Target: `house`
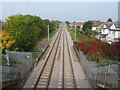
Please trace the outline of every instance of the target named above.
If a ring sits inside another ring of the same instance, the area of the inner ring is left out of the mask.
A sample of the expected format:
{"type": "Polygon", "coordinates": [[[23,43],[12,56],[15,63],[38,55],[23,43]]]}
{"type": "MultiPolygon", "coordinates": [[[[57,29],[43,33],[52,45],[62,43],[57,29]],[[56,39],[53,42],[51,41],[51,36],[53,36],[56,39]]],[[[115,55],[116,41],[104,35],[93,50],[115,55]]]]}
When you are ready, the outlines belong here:
{"type": "Polygon", "coordinates": [[[109,40],[110,35],[109,34],[109,29],[112,25],[112,22],[105,22],[101,30],[100,34],[101,36],[101,40],[106,41],[104,40],[109,40]]]}
{"type": "Polygon", "coordinates": [[[92,30],[95,31],[99,32],[98,31],[98,29],[102,28],[101,27],[102,24],[103,26],[103,22],[98,21],[94,21],[96,22],[93,22],[92,26],[92,30]]]}
{"type": "Polygon", "coordinates": [[[113,42],[117,42],[120,41],[120,22],[114,22],[109,29],[109,33],[108,36],[109,34],[109,39],[113,41],[113,42]]]}
{"type": "Polygon", "coordinates": [[[97,32],[100,34],[95,37],[99,38],[101,41],[105,41],[111,44],[112,42],[116,42],[120,41],[120,21],[119,23],[117,22],[100,22],[102,23],[98,22],[97,23],[93,23],[92,28],[92,30],[97,32]]]}
{"type": "Polygon", "coordinates": [[[96,38],[100,39],[100,34],[101,30],[103,27],[104,23],[99,21],[94,21],[92,25],[92,31],[95,31],[99,34],[95,36],[96,38]]]}
{"type": "Polygon", "coordinates": [[[81,30],[84,24],[84,22],[74,22],[76,23],[71,23],[72,28],[73,26],[76,27],[74,26],[79,26],[81,30]]]}

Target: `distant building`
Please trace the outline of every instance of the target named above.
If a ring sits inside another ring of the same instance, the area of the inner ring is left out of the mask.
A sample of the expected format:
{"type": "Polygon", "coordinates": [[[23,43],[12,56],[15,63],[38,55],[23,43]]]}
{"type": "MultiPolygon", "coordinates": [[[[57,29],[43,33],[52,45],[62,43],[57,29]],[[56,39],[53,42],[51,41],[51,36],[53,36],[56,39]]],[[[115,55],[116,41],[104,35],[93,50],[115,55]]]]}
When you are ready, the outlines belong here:
{"type": "Polygon", "coordinates": [[[100,31],[99,28],[100,30],[102,23],[103,25],[103,22],[97,21],[95,22],[93,22],[92,26],[92,30],[95,31],[99,32],[100,31]]]}
{"type": "MultiPolygon", "coordinates": [[[[93,21],[92,28],[92,30],[98,32],[98,35],[95,37],[98,38],[102,41],[106,41],[106,42],[111,44],[111,43],[120,41],[120,22],[105,22],[97,21],[93,21]]],[[[75,25],[80,27],[81,30],[84,24],[84,22],[73,22],[75,23],[70,23],[70,24],[71,27],[75,26],[75,25]]]]}
{"type": "Polygon", "coordinates": [[[75,25],[80,27],[81,30],[84,24],[84,22],[74,22],[76,23],[72,23],[70,24],[71,28],[72,26],[76,26],[75,25]]]}

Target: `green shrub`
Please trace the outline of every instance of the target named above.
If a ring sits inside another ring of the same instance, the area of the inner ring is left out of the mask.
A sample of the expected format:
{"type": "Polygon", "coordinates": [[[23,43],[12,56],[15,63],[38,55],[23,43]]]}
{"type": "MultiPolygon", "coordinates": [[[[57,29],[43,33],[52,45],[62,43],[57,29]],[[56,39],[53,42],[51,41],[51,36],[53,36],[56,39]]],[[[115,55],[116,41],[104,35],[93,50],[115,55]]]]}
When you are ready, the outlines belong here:
{"type": "Polygon", "coordinates": [[[7,62],[6,56],[2,56],[2,65],[6,64],[7,62]]]}
{"type": "Polygon", "coordinates": [[[99,66],[103,66],[108,64],[108,62],[104,61],[100,61],[99,64],[99,66]]]}

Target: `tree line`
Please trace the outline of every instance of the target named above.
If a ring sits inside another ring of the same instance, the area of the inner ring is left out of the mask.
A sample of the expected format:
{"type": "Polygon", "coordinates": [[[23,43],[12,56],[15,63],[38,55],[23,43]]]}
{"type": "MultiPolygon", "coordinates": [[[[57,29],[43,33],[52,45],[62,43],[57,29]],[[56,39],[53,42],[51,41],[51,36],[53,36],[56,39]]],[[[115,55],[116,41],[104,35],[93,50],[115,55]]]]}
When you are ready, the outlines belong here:
{"type": "Polygon", "coordinates": [[[0,48],[1,46],[3,53],[6,49],[8,50],[12,50],[25,51],[29,51],[33,49],[38,41],[47,36],[48,24],[49,26],[50,33],[54,30],[60,26],[58,25],[62,22],[55,20],[51,21],[47,19],[41,19],[41,18],[37,16],[28,15],[24,15],[18,14],[20,15],[15,15],[9,16],[3,24],[2,27],[2,41],[0,45],[0,48]]]}

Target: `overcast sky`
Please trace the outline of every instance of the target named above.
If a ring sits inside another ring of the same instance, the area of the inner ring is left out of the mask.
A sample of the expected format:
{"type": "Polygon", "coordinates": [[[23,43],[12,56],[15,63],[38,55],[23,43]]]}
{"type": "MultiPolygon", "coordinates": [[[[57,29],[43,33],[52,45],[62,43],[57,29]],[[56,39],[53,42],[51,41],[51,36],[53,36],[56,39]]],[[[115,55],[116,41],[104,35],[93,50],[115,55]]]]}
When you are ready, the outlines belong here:
{"type": "Polygon", "coordinates": [[[112,18],[114,21],[118,21],[118,2],[2,2],[2,20],[4,20],[9,16],[11,15],[22,14],[26,15],[27,14],[35,15],[39,16],[43,19],[57,20],[64,21],[79,21],[96,20],[100,20],[105,21],[109,18],[112,18]]]}

